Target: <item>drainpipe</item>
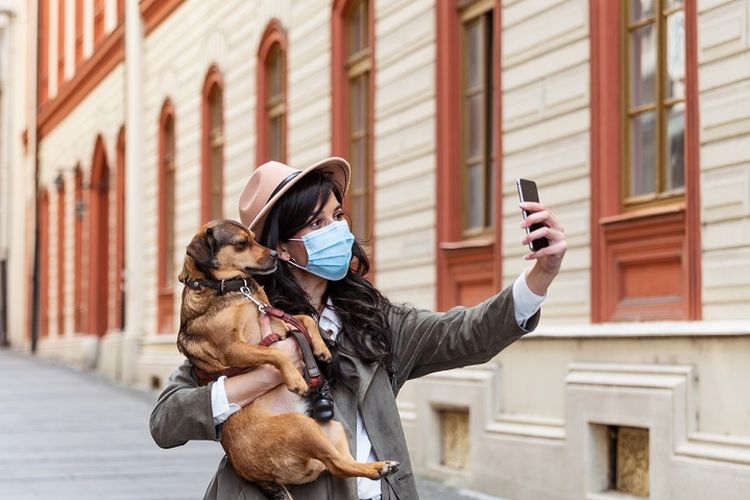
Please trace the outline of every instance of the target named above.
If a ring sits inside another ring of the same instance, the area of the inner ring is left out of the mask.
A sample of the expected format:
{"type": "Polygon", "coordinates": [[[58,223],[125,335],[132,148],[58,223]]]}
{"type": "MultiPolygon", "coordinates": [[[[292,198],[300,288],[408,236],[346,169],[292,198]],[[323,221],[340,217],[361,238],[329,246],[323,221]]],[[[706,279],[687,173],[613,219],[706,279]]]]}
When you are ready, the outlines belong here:
{"type": "Polygon", "coordinates": [[[35,50],[28,52],[35,54],[34,68],[32,71],[34,84],[34,94],[33,98],[34,106],[33,130],[29,127],[29,134],[33,139],[34,175],[33,209],[34,213],[34,236],[33,240],[34,252],[31,297],[32,304],[31,331],[31,352],[36,354],[39,335],[40,315],[40,300],[41,296],[39,291],[40,255],[39,238],[40,234],[39,199],[39,179],[40,175],[38,134],[36,117],[39,109],[39,91],[40,85],[38,71],[40,56],[41,19],[39,13],[38,2],[31,2],[32,10],[30,18],[36,20],[35,50]]]}
{"type": "Polygon", "coordinates": [[[2,142],[3,146],[0,152],[0,201],[0,348],[9,346],[7,330],[7,268],[8,250],[9,216],[11,200],[9,186],[11,181],[9,168],[11,154],[10,150],[11,142],[12,111],[8,99],[8,83],[10,79],[8,73],[11,67],[7,62],[10,51],[8,47],[12,43],[11,20],[11,13],[7,11],[0,11],[0,123],[4,128],[0,127],[3,134],[2,142]]]}

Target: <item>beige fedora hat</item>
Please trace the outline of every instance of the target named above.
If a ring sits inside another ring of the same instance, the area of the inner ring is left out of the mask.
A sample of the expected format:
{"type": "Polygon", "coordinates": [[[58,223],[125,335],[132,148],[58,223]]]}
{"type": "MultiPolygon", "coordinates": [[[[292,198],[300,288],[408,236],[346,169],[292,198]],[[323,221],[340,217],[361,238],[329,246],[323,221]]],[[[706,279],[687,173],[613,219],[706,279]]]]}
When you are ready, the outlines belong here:
{"type": "Polygon", "coordinates": [[[274,205],[281,197],[310,172],[318,170],[329,173],[345,194],[349,186],[350,172],[350,167],[346,160],[336,157],[330,157],[301,170],[293,168],[280,162],[270,161],[260,166],[252,173],[241,194],[239,202],[240,220],[258,235],[262,234],[266,217],[274,205]]]}

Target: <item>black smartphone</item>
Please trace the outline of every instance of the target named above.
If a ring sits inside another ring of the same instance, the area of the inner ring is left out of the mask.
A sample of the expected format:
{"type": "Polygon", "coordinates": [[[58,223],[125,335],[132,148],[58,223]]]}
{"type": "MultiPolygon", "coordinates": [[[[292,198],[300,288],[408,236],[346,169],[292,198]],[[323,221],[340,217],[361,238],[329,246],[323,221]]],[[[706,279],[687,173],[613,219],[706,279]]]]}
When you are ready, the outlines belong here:
{"type": "MultiPolygon", "coordinates": [[[[521,202],[539,202],[539,197],[536,183],[534,181],[518,178],[516,182],[519,198],[521,202]]],[[[548,246],[549,244],[547,239],[543,237],[532,241],[528,244],[531,251],[538,251],[548,246]]],[[[527,234],[545,226],[542,224],[532,224],[531,226],[526,228],[527,234]]],[[[523,218],[525,219],[534,212],[522,210],[523,218]]]]}

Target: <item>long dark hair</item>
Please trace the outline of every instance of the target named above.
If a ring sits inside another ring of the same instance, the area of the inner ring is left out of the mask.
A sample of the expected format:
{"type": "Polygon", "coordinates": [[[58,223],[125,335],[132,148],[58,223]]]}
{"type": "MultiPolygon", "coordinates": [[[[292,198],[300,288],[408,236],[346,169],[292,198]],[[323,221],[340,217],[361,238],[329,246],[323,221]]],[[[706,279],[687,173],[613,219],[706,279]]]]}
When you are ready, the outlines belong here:
{"type": "MultiPolygon", "coordinates": [[[[393,368],[393,355],[390,342],[388,316],[391,304],[365,277],[370,269],[369,259],[358,241],[354,241],[353,256],[349,270],[342,280],[329,282],[323,301],[331,300],[334,310],[341,320],[342,326],[338,336],[345,336],[352,352],[337,342],[338,348],[367,362],[377,362],[391,372],[393,368]]],[[[340,204],[343,199],[342,188],[328,175],[320,171],[314,171],[309,173],[287,192],[274,206],[266,219],[263,232],[258,239],[261,244],[269,248],[276,249],[279,243],[291,238],[318,216],[332,193],[340,204]]],[[[288,264],[281,262],[273,274],[257,277],[273,305],[291,314],[305,314],[318,318],[318,313],[307,295],[292,274],[288,264]]]]}

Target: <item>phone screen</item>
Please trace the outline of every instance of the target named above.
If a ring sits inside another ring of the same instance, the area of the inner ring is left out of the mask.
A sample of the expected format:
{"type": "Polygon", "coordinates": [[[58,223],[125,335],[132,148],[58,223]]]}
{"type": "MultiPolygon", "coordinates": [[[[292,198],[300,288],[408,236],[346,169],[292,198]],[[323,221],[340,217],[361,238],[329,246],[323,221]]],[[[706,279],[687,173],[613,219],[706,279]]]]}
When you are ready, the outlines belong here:
{"type": "MultiPolygon", "coordinates": [[[[523,202],[539,202],[538,190],[535,182],[530,180],[518,178],[516,182],[520,201],[523,202]]],[[[529,248],[533,251],[537,251],[548,246],[548,240],[545,238],[539,238],[529,243],[529,248]]],[[[526,228],[527,234],[545,226],[542,224],[532,224],[531,226],[526,228]]],[[[522,210],[523,218],[526,219],[532,212],[526,210],[522,210]]]]}

